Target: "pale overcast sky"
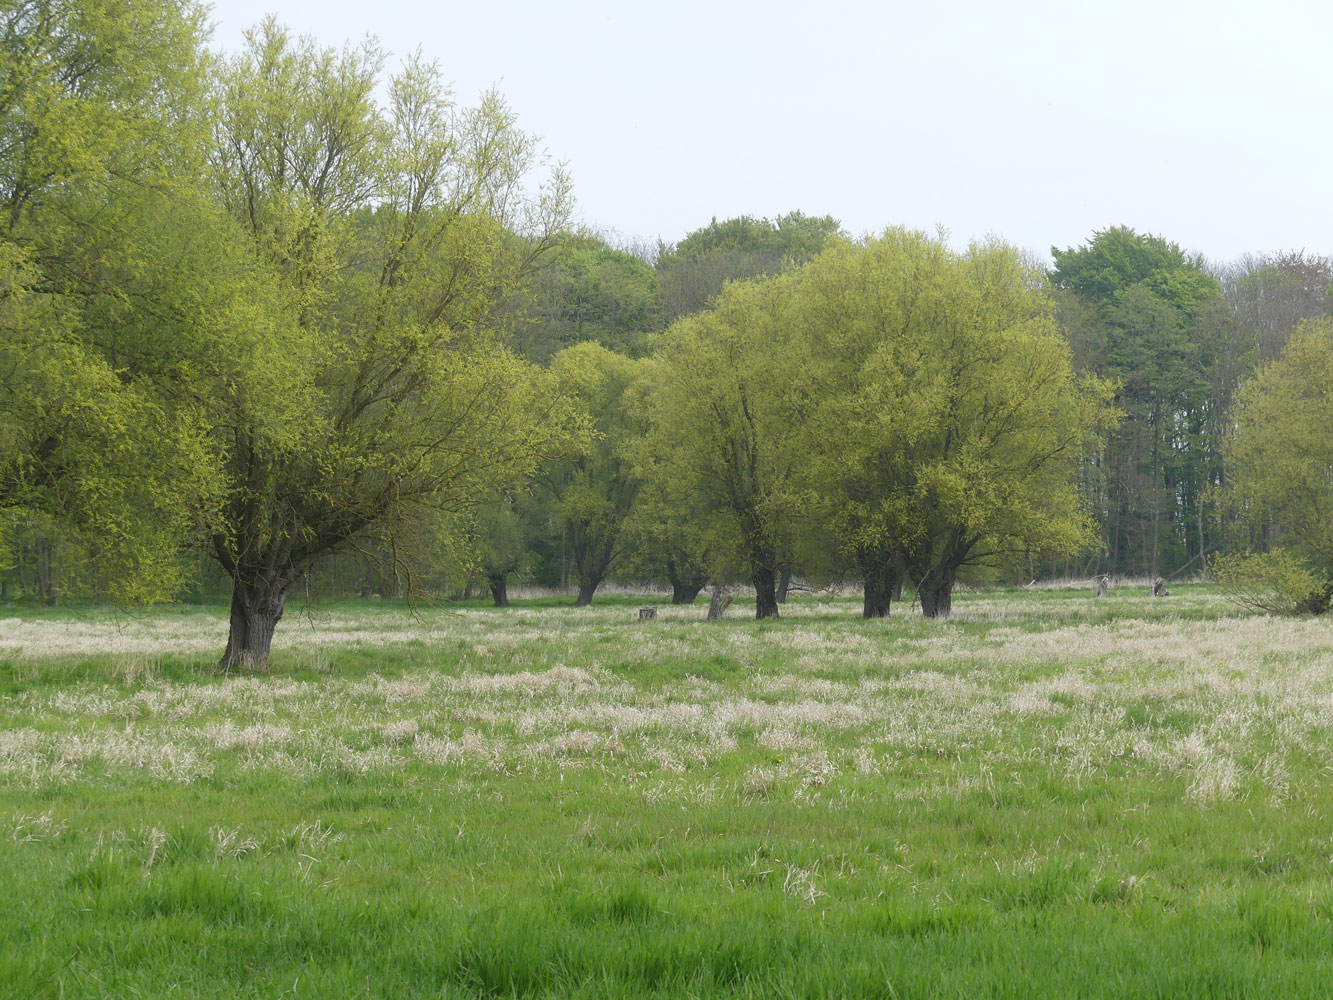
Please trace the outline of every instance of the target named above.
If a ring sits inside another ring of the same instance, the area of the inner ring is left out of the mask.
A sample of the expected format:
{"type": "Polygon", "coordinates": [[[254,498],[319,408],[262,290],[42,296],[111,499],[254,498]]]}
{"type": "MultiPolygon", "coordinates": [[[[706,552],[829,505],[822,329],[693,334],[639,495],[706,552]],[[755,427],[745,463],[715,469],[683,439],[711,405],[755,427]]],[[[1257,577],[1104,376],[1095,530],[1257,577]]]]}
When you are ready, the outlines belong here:
{"type": "Polygon", "coordinates": [[[400,0],[216,0],[214,45],[234,51],[246,28],[271,12],[295,31],[334,46],[372,34],[393,54],[415,50],[437,59],[460,100],[468,102],[494,84],[554,158],[569,162],[583,222],[634,237],[675,241],[715,217],[831,214],[855,235],[898,224],[950,230],[955,243],[992,233],[1039,253],[1085,241],[1094,230],[1119,223],[1159,234],[1218,260],[1288,248],[1333,254],[1333,140],[1332,3],[1291,0],[1097,0],[975,0],[793,3],[678,0],[654,5],[596,0],[411,3],[400,0]]]}

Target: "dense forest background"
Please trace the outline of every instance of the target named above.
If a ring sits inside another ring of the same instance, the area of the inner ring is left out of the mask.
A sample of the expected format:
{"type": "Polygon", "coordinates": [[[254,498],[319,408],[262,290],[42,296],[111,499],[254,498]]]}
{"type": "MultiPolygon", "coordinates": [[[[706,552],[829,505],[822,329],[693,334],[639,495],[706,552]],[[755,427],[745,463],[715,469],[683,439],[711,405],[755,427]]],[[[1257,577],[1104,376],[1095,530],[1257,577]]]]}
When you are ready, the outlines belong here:
{"type": "Polygon", "coordinates": [[[711,220],[675,244],[650,244],[573,226],[570,177],[543,158],[498,93],[469,108],[456,104],[434,65],[417,57],[391,72],[373,45],[327,50],[268,21],[234,57],[207,53],[203,10],[167,0],[84,6],[30,0],[8,6],[1,43],[0,238],[0,599],[53,603],[66,598],[233,600],[233,630],[271,632],[288,595],[494,596],[521,582],[566,591],[587,604],[606,581],[646,582],[690,601],[707,585],[743,580],[781,601],[792,581],[864,583],[868,615],[915,586],[925,609],[945,612],[954,581],[1163,576],[1206,572],[1216,553],[1267,548],[1283,528],[1229,493],[1238,393],[1283,355],[1294,332],[1329,316],[1333,260],[1302,249],[1210,262],[1159,236],[1112,225],[1040,262],[997,241],[957,250],[942,236],[890,229],[871,237],[845,232],[837,219],[800,213],[711,220]]]}

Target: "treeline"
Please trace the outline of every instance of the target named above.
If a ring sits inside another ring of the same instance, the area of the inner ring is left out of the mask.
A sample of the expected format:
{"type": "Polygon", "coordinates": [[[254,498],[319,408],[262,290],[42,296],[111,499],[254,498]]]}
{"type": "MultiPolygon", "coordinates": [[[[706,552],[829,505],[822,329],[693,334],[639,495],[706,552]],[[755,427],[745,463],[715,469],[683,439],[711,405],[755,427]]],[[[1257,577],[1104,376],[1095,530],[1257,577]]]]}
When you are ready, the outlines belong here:
{"type": "Polygon", "coordinates": [[[1294,253],[1214,267],[1161,238],[1112,227],[1054,255],[1053,271],[998,241],[955,251],[941,238],[900,229],[852,240],[831,217],[714,220],[675,245],[635,246],[572,228],[569,176],[548,162],[497,93],[459,106],[433,63],[414,57],[391,73],[374,45],[327,50],[265,21],[233,57],[205,52],[206,9],[176,0],[101,5],[19,0],[3,14],[0,172],[0,597],[48,600],[79,592],[124,602],[230,596],[231,624],[224,665],[262,663],[289,594],[456,595],[486,589],[502,604],[514,580],[571,588],[585,605],[608,578],[661,581],[679,602],[738,579],[755,586],[759,616],[774,616],[790,579],[861,582],[870,618],[907,593],[930,616],[947,615],[956,580],[1099,574],[1156,575],[1205,568],[1215,552],[1294,542],[1300,559],[1319,559],[1318,512],[1260,483],[1275,447],[1304,449],[1307,465],[1283,473],[1320,507],[1316,392],[1251,377],[1267,362],[1275,373],[1290,338],[1317,354],[1333,271],[1327,259],[1294,253]],[[1279,411],[1305,421],[1276,445],[1243,428],[1283,392],[1296,394],[1279,411]]]}

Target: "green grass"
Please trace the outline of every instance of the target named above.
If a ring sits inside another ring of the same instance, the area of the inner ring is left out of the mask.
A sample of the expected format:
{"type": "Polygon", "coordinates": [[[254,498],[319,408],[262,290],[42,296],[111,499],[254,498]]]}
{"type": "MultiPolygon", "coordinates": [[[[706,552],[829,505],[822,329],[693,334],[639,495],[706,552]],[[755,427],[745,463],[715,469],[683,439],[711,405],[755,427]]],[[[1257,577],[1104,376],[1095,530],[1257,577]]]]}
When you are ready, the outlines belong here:
{"type": "Polygon", "coordinates": [[[1319,997],[1333,980],[1333,628],[1325,621],[1244,618],[1207,588],[1184,588],[1170,599],[1041,590],[961,594],[953,621],[860,621],[854,601],[795,600],[778,623],[702,622],[703,603],[641,626],[633,597],[584,610],[544,602],[423,610],[415,620],[388,603],[336,605],[284,624],[270,672],[254,677],[216,673],[224,609],[165,609],[129,624],[102,610],[0,610],[0,909],[0,996],[33,997],[1047,997],[1319,997]]]}

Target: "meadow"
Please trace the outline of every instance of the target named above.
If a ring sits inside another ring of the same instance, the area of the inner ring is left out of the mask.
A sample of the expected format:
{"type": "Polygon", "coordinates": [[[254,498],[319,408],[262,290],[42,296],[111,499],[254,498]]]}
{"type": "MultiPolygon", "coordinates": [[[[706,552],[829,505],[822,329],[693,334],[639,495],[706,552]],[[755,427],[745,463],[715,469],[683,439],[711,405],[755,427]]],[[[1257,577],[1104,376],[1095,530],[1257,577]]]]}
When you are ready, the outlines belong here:
{"type": "Polygon", "coordinates": [[[612,598],[582,610],[554,600],[409,610],[395,604],[336,604],[283,620],[267,672],[221,673],[213,666],[225,640],[225,609],[175,606],[132,617],[96,609],[0,609],[0,997],[1318,997],[1333,981],[1333,621],[1246,615],[1206,586],[1154,600],[1136,586],[1097,601],[1088,588],[962,593],[950,621],[928,621],[899,606],[887,621],[862,622],[853,599],[794,597],[779,621],[753,622],[740,601],[723,623],[704,622],[704,601],[638,622],[639,597],[612,598]]]}

